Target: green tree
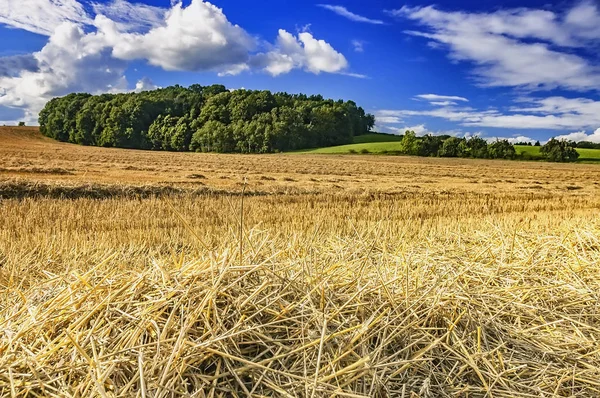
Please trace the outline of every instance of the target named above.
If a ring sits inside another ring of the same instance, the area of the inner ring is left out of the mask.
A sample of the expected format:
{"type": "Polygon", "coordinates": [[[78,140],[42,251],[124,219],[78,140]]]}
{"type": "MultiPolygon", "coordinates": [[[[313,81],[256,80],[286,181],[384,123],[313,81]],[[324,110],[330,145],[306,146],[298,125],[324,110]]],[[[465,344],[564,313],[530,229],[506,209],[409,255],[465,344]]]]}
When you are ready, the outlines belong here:
{"type": "Polygon", "coordinates": [[[513,145],[507,140],[498,140],[488,145],[488,153],[490,158],[495,159],[514,159],[516,156],[516,151],[513,145]]]}
{"type": "Polygon", "coordinates": [[[563,140],[558,140],[553,138],[540,148],[540,152],[548,161],[555,162],[571,162],[575,161],[579,158],[579,154],[575,148],[577,143],[571,141],[563,140]]]}
{"type": "Polygon", "coordinates": [[[456,137],[450,137],[445,140],[442,145],[438,156],[445,157],[460,157],[464,155],[465,148],[464,141],[466,140],[456,137]]]}
{"type": "Polygon", "coordinates": [[[416,133],[413,131],[407,130],[404,135],[400,142],[399,149],[401,153],[409,155],[416,156],[420,154],[421,150],[421,144],[420,140],[416,137],[416,133]]]}
{"type": "Polygon", "coordinates": [[[437,157],[441,148],[443,144],[442,137],[429,134],[422,137],[419,148],[419,156],[430,156],[437,157]]]}
{"type": "Polygon", "coordinates": [[[486,158],[489,156],[488,151],[488,146],[487,141],[478,136],[474,136],[466,140],[466,145],[468,156],[475,158],[486,158]]]}

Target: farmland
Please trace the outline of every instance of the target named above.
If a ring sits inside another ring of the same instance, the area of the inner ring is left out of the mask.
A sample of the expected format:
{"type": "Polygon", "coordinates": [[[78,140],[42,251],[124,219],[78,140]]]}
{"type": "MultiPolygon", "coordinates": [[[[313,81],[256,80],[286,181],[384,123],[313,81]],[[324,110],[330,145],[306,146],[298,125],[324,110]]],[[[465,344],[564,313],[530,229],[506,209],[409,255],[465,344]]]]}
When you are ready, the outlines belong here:
{"type": "Polygon", "coordinates": [[[353,156],[308,154],[230,155],[139,151],[76,146],[41,137],[34,128],[0,128],[0,396],[211,396],[467,397],[600,396],[600,169],[598,165],[379,156],[353,156]]]}

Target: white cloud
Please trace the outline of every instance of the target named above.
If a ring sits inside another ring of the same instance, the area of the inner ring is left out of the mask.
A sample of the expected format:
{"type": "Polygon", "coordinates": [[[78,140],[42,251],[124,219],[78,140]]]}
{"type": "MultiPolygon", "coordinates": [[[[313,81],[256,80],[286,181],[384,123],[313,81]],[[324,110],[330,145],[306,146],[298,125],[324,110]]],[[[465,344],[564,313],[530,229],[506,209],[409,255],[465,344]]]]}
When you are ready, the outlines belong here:
{"type": "Polygon", "coordinates": [[[452,96],[432,94],[421,94],[414,97],[418,100],[423,100],[430,101],[433,105],[434,103],[439,101],[446,102],[450,101],[454,102],[455,101],[468,102],[468,99],[463,97],[457,96],[452,96]]]}
{"type": "Polygon", "coordinates": [[[564,135],[560,135],[555,138],[559,139],[571,140],[576,142],[585,141],[596,143],[600,143],[600,128],[589,134],[584,131],[579,131],[564,135]]]}
{"type": "Polygon", "coordinates": [[[126,60],[146,59],[150,64],[161,67],[166,70],[205,71],[205,70],[226,69],[231,66],[246,62],[255,45],[254,39],[240,27],[229,22],[222,10],[211,4],[200,0],[193,0],[187,8],[178,2],[167,14],[163,26],[154,27],[146,33],[132,33],[122,32],[117,23],[105,16],[99,14],[94,22],[100,36],[112,47],[112,53],[115,58],[126,60]]]}
{"type": "Polygon", "coordinates": [[[160,88],[154,84],[152,80],[146,77],[141,79],[136,83],[135,92],[139,92],[155,90],[155,89],[160,88]]]}
{"type": "Polygon", "coordinates": [[[384,118],[377,116],[374,131],[398,135],[404,135],[406,131],[413,131],[417,136],[421,137],[427,135],[447,135],[459,137],[465,137],[467,138],[473,135],[479,135],[477,134],[473,134],[456,129],[446,130],[440,130],[434,131],[427,128],[425,124],[407,125],[400,127],[394,126],[389,124],[399,124],[403,121],[399,120],[387,121],[384,118]]]}
{"type": "Polygon", "coordinates": [[[354,47],[354,51],[357,52],[361,53],[364,52],[364,47],[366,43],[365,41],[359,40],[352,40],[352,46],[354,47]]]}
{"type": "Polygon", "coordinates": [[[494,142],[498,140],[506,140],[510,142],[511,144],[524,143],[529,143],[533,144],[537,141],[527,136],[515,136],[511,137],[497,136],[493,136],[491,137],[481,137],[483,138],[490,143],[494,142]]]}
{"type": "MultiPolygon", "coordinates": [[[[96,15],[104,15],[112,21],[116,23],[120,31],[146,31],[159,26],[164,26],[165,22],[165,17],[168,10],[160,7],[151,6],[139,3],[133,4],[123,0],[114,0],[110,3],[93,3],[92,6],[96,15]]],[[[177,2],[172,5],[175,6],[177,2]]]]}
{"type": "Polygon", "coordinates": [[[0,0],[0,24],[5,24],[12,27],[25,30],[47,36],[52,35],[56,27],[67,21],[78,23],[89,23],[90,19],[82,5],[75,0],[0,0]]]}
{"type": "MultiPolygon", "coordinates": [[[[507,113],[496,109],[480,110],[469,107],[443,106],[424,110],[382,110],[375,112],[376,120],[382,124],[397,124],[400,120],[412,117],[434,117],[458,123],[463,126],[471,127],[475,126],[482,127],[514,129],[546,129],[550,130],[595,129],[600,125],[600,102],[584,98],[568,98],[555,96],[546,98],[522,98],[518,99],[519,106],[512,106],[507,113]]],[[[593,134],[590,139],[597,139],[593,134]]]]}
{"type": "Polygon", "coordinates": [[[499,86],[522,87],[532,90],[560,88],[579,90],[600,89],[600,67],[582,56],[573,53],[569,49],[574,47],[589,48],[591,44],[600,42],[600,17],[597,7],[593,3],[583,2],[561,15],[550,11],[520,8],[487,13],[445,12],[433,7],[405,7],[389,12],[394,16],[411,19],[424,26],[425,30],[406,32],[412,35],[427,38],[430,42],[448,48],[450,58],[455,61],[467,61],[476,65],[473,72],[478,82],[484,86],[499,86]]]}
{"type": "Polygon", "coordinates": [[[348,10],[346,7],[327,4],[319,4],[318,6],[329,10],[352,21],[366,23],[381,25],[386,24],[382,20],[372,19],[356,14],[348,10]]]}
{"type": "Polygon", "coordinates": [[[253,64],[260,66],[269,73],[274,76],[289,72],[294,69],[300,68],[315,74],[318,74],[322,72],[337,73],[344,71],[348,67],[348,63],[345,57],[334,49],[331,45],[324,41],[315,39],[311,33],[307,32],[302,32],[297,37],[280,28],[276,44],[270,52],[257,55],[253,60],[253,64]]]}
{"type": "Polygon", "coordinates": [[[58,26],[46,45],[39,52],[32,54],[38,65],[38,70],[22,70],[17,76],[5,77],[0,77],[0,105],[25,110],[26,114],[26,120],[30,123],[36,121],[38,112],[50,98],[67,94],[71,92],[89,92],[93,93],[108,92],[119,92],[127,90],[127,82],[124,76],[126,65],[123,61],[117,60],[110,56],[110,51],[101,44],[94,35],[86,35],[80,26],[71,22],[64,22],[58,26]]]}
{"type": "Polygon", "coordinates": [[[430,102],[431,105],[440,106],[446,106],[457,105],[457,103],[452,101],[434,101],[430,102]]]}
{"type": "Polygon", "coordinates": [[[418,125],[410,126],[406,126],[400,129],[403,131],[413,131],[418,136],[423,136],[428,134],[432,134],[425,126],[424,124],[420,124],[418,125]]]}

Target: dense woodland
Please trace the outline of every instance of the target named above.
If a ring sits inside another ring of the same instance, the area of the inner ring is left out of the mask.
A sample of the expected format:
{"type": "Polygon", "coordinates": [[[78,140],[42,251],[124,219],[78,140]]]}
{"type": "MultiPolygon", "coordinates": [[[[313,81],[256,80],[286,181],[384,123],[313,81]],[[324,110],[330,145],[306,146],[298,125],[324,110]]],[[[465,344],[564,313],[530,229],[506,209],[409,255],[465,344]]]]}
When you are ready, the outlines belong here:
{"type": "Polygon", "coordinates": [[[351,101],[325,99],[319,95],[309,96],[301,94],[273,93],[269,91],[229,90],[222,85],[203,86],[193,85],[188,88],[177,86],[137,93],[92,95],[88,94],[73,94],[51,100],[40,113],[39,121],[41,133],[57,140],[85,145],[177,151],[265,153],[347,144],[353,142],[353,137],[369,132],[375,123],[374,117],[351,101]]]}

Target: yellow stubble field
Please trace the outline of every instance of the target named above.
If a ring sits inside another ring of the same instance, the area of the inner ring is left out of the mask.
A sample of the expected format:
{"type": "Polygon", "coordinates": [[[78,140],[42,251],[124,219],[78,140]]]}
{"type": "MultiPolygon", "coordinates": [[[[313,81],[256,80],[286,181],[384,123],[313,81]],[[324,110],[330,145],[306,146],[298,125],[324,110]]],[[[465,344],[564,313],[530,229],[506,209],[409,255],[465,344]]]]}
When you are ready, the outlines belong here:
{"type": "Polygon", "coordinates": [[[35,128],[0,128],[0,396],[52,396],[227,397],[232,396],[389,397],[505,397],[600,396],[600,167],[593,165],[349,155],[343,156],[288,154],[266,155],[227,155],[153,152],[83,147],[59,143],[40,137],[35,128]]]}

